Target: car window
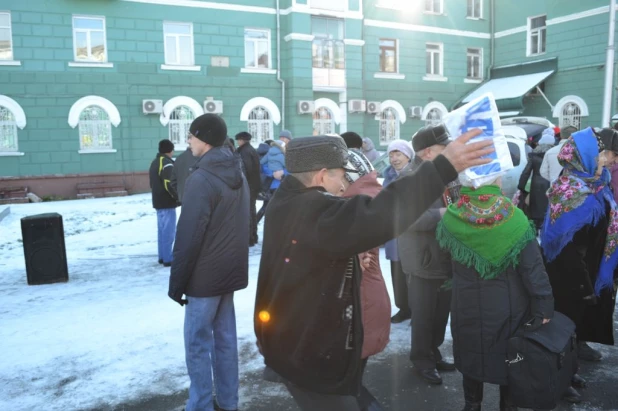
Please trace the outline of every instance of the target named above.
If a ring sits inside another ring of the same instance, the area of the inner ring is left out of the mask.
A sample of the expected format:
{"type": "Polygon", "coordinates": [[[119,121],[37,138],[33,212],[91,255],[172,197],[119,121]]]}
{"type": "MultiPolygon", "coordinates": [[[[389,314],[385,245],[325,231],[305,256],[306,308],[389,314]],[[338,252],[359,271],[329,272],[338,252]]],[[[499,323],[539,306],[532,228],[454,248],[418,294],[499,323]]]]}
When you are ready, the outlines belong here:
{"type": "Polygon", "coordinates": [[[514,167],[520,166],[519,165],[521,161],[521,156],[519,146],[515,143],[511,142],[507,142],[514,167]]]}

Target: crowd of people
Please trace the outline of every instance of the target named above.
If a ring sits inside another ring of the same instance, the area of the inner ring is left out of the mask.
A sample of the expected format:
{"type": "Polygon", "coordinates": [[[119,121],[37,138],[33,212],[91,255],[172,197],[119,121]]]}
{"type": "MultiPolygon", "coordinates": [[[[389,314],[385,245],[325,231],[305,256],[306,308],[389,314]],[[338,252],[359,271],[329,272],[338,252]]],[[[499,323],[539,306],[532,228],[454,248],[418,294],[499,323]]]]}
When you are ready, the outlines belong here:
{"type": "MultiPolygon", "coordinates": [[[[528,164],[520,177],[519,192],[514,200],[503,196],[500,176],[480,187],[461,172],[490,161],[485,157],[493,151],[492,141],[470,142],[481,130],[451,137],[443,125],[423,127],[409,140],[392,140],[387,149],[390,162],[381,184],[371,163],[379,156],[370,140],[352,132],[335,135],[294,138],[289,130],[282,130],[277,141],[264,141],[256,150],[247,131],[229,139],[225,122],[218,115],[206,114],[193,121],[188,138],[189,148],[173,162],[174,145],[163,139],[150,170],[153,203],[158,219],[159,263],[171,267],[168,296],[185,308],[184,332],[186,363],[191,382],[186,410],[237,410],[239,385],[234,292],[248,286],[248,249],[258,243],[257,224],[264,218],[262,249],[257,285],[254,322],[257,345],[265,364],[264,379],[284,384],[301,410],[378,411],[384,408],[362,383],[368,359],[388,346],[391,324],[411,320],[410,359],[419,378],[430,384],[442,384],[441,372],[458,371],[463,375],[464,411],[481,410],[484,383],[500,385],[500,410],[517,410],[516,400],[509,389],[507,344],[525,326],[536,330],[550,323],[558,311],[575,323],[579,359],[598,362],[603,358],[588,342],[612,345],[618,251],[618,210],[616,204],[618,177],[618,132],[611,129],[546,129],[537,141],[529,140],[528,164]],[[379,257],[382,245],[390,265],[396,314],[391,317],[391,305],[379,257]],[[450,314],[454,364],[446,360],[441,350],[450,314]],[[180,204],[183,208],[176,227],[176,210],[180,204]],[[262,209],[256,210],[256,200],[263,200],[262,209]]],[[[586,377],[575,373],[562,397],[569,402],[580,402],[586,377]]]]}

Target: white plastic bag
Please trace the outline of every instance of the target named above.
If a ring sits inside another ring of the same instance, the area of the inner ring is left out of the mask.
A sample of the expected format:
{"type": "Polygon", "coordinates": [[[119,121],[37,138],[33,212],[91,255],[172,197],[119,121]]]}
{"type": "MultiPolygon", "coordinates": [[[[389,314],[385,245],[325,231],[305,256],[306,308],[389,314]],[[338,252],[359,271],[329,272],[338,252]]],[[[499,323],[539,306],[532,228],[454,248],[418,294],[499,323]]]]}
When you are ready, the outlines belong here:
{"type": "Polygon", "coordinates": [[[514,167],[506,139],[503,133],[498,110],[493,93],[487,93],[475,99],[461,107],[447,114],[444,119],[444,123],[452,138],[456,137],[472,129],[480,129],[484,132],[469,142],[475,142],[489,139],[493,140],[495,152],[487,156],[493,161],[486,165],[469,168],[462,173],[465,178],[469,179],[475,188],[493,181],[514,167]]]}

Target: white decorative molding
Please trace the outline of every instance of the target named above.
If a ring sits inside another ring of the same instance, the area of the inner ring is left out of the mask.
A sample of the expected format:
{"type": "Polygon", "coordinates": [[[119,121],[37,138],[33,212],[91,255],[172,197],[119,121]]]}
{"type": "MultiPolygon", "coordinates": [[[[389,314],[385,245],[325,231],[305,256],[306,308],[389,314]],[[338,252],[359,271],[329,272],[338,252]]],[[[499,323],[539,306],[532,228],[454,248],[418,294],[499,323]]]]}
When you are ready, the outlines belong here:
{"type": "Polygon", "coordinates": [[[111,63],[103,63],[77,62],[68,62],[68,66],[71,67],[95,68],[113,68],[115,64],[111,63]]]}
{"type": "MultiPolygon", "coordinates": [[[[548,26],[560,24],[605,13],[609,13],[609,6],[601,7],[567,15],[546,20],[546,25],[548,26]]],[[[500,38],[524,32],[527,32],[528,28],[526,24],[525,26],[520,26],[510,29],[501,31],[495,33],[495,38],[500,38]]],[[[618,5],[617,8],[618,11],[618,5]]]]}
{"type": "Polygon", "coordinates": [[[333,115],[333,119],[337,125],[341,123],[341,109],[339,105],[331,99],[323,98],[318,98],[314,103],[316,111],[321,107],[325,107],[331,111],[333,115]]]}
{"type": "Polygon", "coordinates": [[[555,105],[552,114],[554,118],[560,118],[562,115],[562,111],[565,105],[569,103],[573,103],[577,104],[580,108],[580,112],[581,116],[589,116],[589,110],[587,105],[585,101],[581,97],[573,95],[567,95],[559,100],[555,105]]]}
{"type": "Polygon", "coordinates": [[[365,45],[365,41],[364,40],[356,39],[344,39],[344,43],[345,45],[356,46],[361,46],[361,47],[365,45]]]}
{"type": "Polygon", "coordinates": [[[112,102],[105,98],[99,96],[91,95],[77,100],[72,106],[69,112],[68,119],[68,123],[73,129],[78,125],[80,116],[84,109],[90,106],[97,106],[105,110],[109,117],[111,124],[116,127],[121,123],[121,118],[118,110],[112,102]]]}
{"type": "Polygon", "coordinates": [[[0,105],[8,109],[13,115],[15,119],[16,124],[21,130],[25,127],[27,123],[25,113],[22,107],[16,101],[9,97],[4,95],[0,95],[0,105]]]}
{"type": "Polygon", "coordinates": [[[251,99],[245,103],[241,110],[240,117],[240,121],[248,121],[249,113],[256,107],[261,106],[268,110],[270,114],[274,124],[278,125],[281,121],[281,114],[279,109],[275,103],[271,100],[267,98],[263,97],[256,97],[251,99]]]}
{"type": "Polygon", "coordinates": [[[483,82],[483,79],[475,79],[465,78],[464,81],[464,83],[473,84],[479,84],[483,82]]]}
{"type": "Polygon", "coordinates": [[[378,73],[374,73],[374,78],[379,79],[392,79],[401,80],[405,79],[405,75],[404,74],[396,73],[390,73],[380,72],[378,73]]]}
{"type": "Polygon", "coordinates": [[[308,41],[310,42],[314,40],[315,36],[313,35],[306,34],[300,33],[290,33],[283,38],[287,42],[294,40],[303,41],[308,41]]]}
{"type": "Polygon", "coordinates": [[[0,60],[0,66],[21,66],[21,61],[9,60],[0,60]]]}
{"type": "Polygon", "coordinates": [[[89,149],[87,150],[79,150],[78,153],[81,154],[92,154],[111,153],[115,153],[118,151],[115,149],[89,149]]]}
{"type": "Polygon", "coordinates": [[[0,152],[0,157],[4,157],[19,156],[24,156],[25,153],[21,152],[0,152]]]}
{"type": "Polygon", "coordinates": [[[425,81],[442,82],[447,82],[448,80],[448,78],[443,76],[434,76],[428,75],[421,78],[425,81]]]}
{"type": "Polygon", "coordinates": [[[241,73],[260,74],[276,74],[278,70],[272,69],[251,68],[241,68],[240,71],[241,73]]]}
{"type": "Polygon", "coordinates": [[[221,10],[237,11],[244,12],[265,14],[269,14],[273,15],[277,12],[274,8],[240,5],[225,3],[219,3],[195,0],[120,0],[120,1],[158,5],[174,6],[221,10]]]}
{"type": "Polygon", "coordinates": [[[490,39],[490,34],[486,33],[466,31],[450,29],[428,26],[411,24],[365,19],[363,24],[366,26],[409,31],[450,35],[462,37],[478,38],[483,39],[490,39]]]}
{"type": "Polygon", "coordinates": [[[201,71],[201,66],[191,65],[169,65],[163,64],[160,66],[161,70],[167,70],[186,71],[201,71]]]}
{"type": "Polygon", "coordinates": [[[421,116],[421,120],[427,120],[427,116],[429,112],[433,109],[438,109],[442,114],[442,116],[446,115],[449,111],[446,106],[445,106],[441,103],[437,101],[433,101],[424,106],[423,111],[421,116]]]}
{"type": "Polygon", "coordinates": [[[177,96],[170,99],[164,104],[162,112],[160,116],[160,122],[163,126],[167,126],[169,123],[169,118],[174,109],[180,106],[185,106],[189,108],[193,113],[196,118],[204,113],[203,106],[199,102],[194,99],[190,97],[184,96],[177,96]]]}
{"type": "MultiPolygon", "coordinates": [[[[281,15],[288,15],[295,12],[313,15],[317,15],[326,16],[345,19],[354,19],[361,20],[363,19],[363,15],[362,11],[336,11],[319,9],[311,8],[310,6],[298,4],[294,4],[293,6],[286,9],[282,9],[280,12],[281,15]]],[[[276,15],[276,10],[274,9],[276,15]]]]}
{"type": "Polygon", "coordinates": [[[386,100],[381,103],[381,110],[383,111],[387,108],[391,108],[395,110],[397,113],[399,119],[402,124],[406,122],[407,117],[406,112],[402,105],[396,101],[394,100],[386,100]]]}

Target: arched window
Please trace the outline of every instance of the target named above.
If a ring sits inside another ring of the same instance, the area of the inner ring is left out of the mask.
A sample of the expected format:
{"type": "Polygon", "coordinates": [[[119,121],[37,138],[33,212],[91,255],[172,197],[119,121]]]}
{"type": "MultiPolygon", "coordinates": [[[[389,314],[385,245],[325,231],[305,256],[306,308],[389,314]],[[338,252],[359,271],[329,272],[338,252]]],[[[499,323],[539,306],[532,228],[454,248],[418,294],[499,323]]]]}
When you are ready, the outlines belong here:
{"type": "Polygon", "coordinates": [[[112,149],[112,125],[108,113],[101,107],[92,105],[83,109],[79,116],[79,120],[78,125],[79,129],[80,145],[80,150],[91,150],[112,149]]]}
{"type": "Polygon", "coordinates": [[[187,106],[182,105],[175,108],[170,115],[170,119],[168,124],[169,128],[169,139],[174,145],[176,151],[183,150],[187,147],[187,140],[190,127],[195,117],[193,111],[187,106]]]}
{"type": "Polygon", "coordinates": [[[261,106],[257,106],[250,111],[247,122],[248,131],[252,136],[252,145],[256,146],[265,141],[274,139],[274,130],[273,121],[270,111],[261,106]]]}
{"type": "Polygon", "coordinates": [[[399,139],[400,131],[400,123],[397,112],[394,108],[386,108],[381,112],[380,117],[380,122],[379,139],[381,145],[387,145],[394,140],[399,139]]]}
{"type": "Polygon", "coordinates": [[[442,121],[442,112],[438,109],[436,108],[432,108],[428,113],[426,119],[426,126],[434,126],[439,125],[442,121]]]}
{"type": "Polygon", "coordinates": [[[322,135],[335,133],[335,126],[334,115],[328,108],[324,107],[320,107],[316,109],[313,115],[313,136],[322,135]]]}
{"type": "Polygon", "coordinates": [[[579,130],[581,126],[582,111],[579,105],[573,102],[569,102],[564,105],[560,117],[560,127],[572,126],[579,130]]]}
{"type": "Polygon", "coordinates": [[[7,107],[0,106],[0,152],[18,152],[17,126],[15,117],[11,111],[7,107]]]}

